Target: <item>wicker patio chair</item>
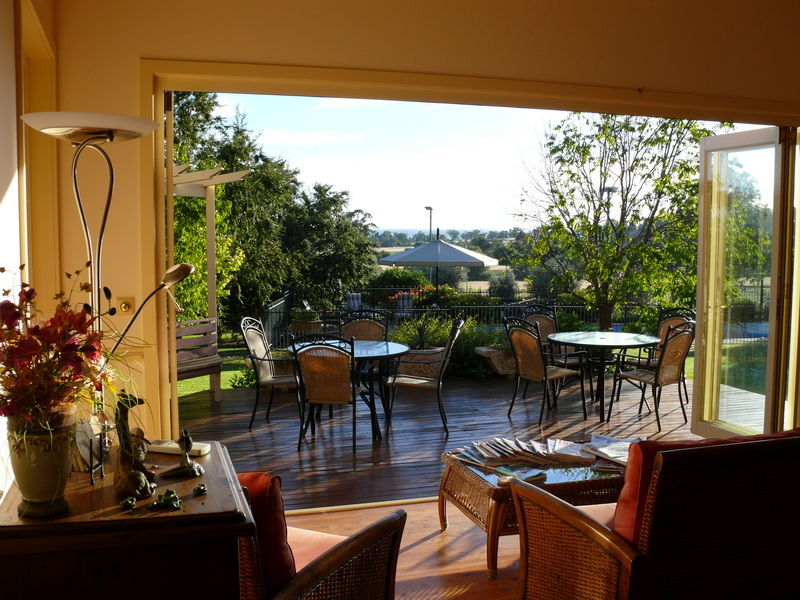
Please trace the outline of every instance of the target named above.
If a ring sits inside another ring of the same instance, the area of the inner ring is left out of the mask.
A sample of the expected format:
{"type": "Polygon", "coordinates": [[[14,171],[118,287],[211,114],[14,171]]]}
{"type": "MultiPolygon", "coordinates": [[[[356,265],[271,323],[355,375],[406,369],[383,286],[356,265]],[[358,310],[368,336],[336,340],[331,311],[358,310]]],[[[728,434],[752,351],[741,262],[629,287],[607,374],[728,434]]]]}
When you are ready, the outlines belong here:
{"type": "Polygon", "coordinates": [[[341,321],[340,328],[341,336],[348,339],[383,341],[387,340],[388,324],[386,314],[380,311],[362,309],[358,310],[349,311],[344,314],[341,321]]]}
{"type": "Polygon", "coordinates": [[[639,407],[639,414],[646,401],[646,389],[651,386],[653,393],[653,399],[658,431],[662,430],[658,411],[663,387],[674,383],[678,384],[679,403],[683,414],[684,422],[688,422],[682,394],[682,380],[686,358],[694,340],[695,328],[694,321],[683,321],[678,324],[668,328],[664,342],[659,345],[658,357],[655,369],[645,368],[624,369],[626,359],[625,355],[618,355],[618,366],[614,378],[611,399],[608,410],[608,418],[610,419],[614,401],[619,399],[623,380],[633,384],[641,390],[641,397],[639,407]]]}
{"type": "Polygon", "coordinates": [[[444,374],[449,362],[453,347],[465,322],[462,318],[457,318],[452,324],[447,344],[444,351],[438,359],[429,361],[404,361],[402,357],[395,362],[395,374],[390,376],[387,380],[387,384],[391,389],[388,415],[390,419],[392,413],[398,386],[403,387],[430,390],[436,390],[438,409],[445,432],[449,433],[446,416],[442,400],[442,388],[444,374]],[[436,369],[436,377],[426,377],[400,373],[398,369],[404,364],[422,365],[423,364],[434,365],[436,369]]]}
{"type": "MultiPolygon", "coordinates": [[[[260,398],[261,388],[270,388],[269,404],[266,413],[266,419],[269,423],[269,417],[274,397],[275,387],[280,385],[295,386],[296,382],[293,359],[289,358],[281,359],[274,358],[269,344],[266,339],[262,323],[257,319],[246,317],[242,319],[240,326],[247,349],[250,363],[256,375],[256,395],[254,405],[248,429],[252,429],[260,398]],[[276,373],[277,364],[285,365],[290,372],[282,375],[276,373]]],[[[298,410],[300,410],[300,403],[298,398],[298,410]]]]}
{"type": "Polygon", "coordinates": [[[510,415],[518,395],[521,381],[526,380],[522,396],[524,401],[530,381],[541,382],[543,386],[542,405],[540,411],[539,424],[542,423],[545,407],[555,407],[560,389],[555,384],[569,377],[578,377],[580,381],[583,413],[583,418],[587,418],[586,402],[584,382],[585,373],[588,368],[588,355],[584,352],[552,353],[547,351],[542,342],[538,323],[506,316],[503,321],[515,360],[516,371],[514,391],[507,415],[510,415]],[[559,359],[565,363],[568,358],[578,358],[577,369],[568,368],[554,364],[554,360],[559,359]]]}
{"type": "Polygon", "coordinates": [[[303,568],[274,596],[272,600],[298,600],[303,599],[326,600],[394,600],[396,571],[402,535],[407,517],[405,511],[400,509],[375,522],[336,545],[303,568]]]}
{"type": "MultiPolygon", "coordinates": [[[[660,349],[660,344],[664,344],[669,329],[686,322],[694,322],[696,317],[696,311],[690,308],[678,307],[660,309],[659,314],[659,322],[657,332],[660,342],[659,346],[640,349],[634,353],[630,352],[626,353],[624,362],[626,367],[641,368],[654,370],[657,366],[660,349]]],[[[681,373],[681,384],[683,388],[685,403],[688,403],[688,392],[684,373],[681,373]]]]}
{"type": "Polygon", "coordinates": [[[293,341],[292,345],[298,378],[302,420],[298,442],[298,451],[310,425],[312,436],[315,432],[316,411],[324,405],[352,405],[352,439],[353,453],[356,449],[356,399],[360,396],[370,409],[373,427],[373,438],[380,435],[375,408],[375,398],[360,384],[354,356],[354,342],[337,336],[309,336],[293,341]]]}

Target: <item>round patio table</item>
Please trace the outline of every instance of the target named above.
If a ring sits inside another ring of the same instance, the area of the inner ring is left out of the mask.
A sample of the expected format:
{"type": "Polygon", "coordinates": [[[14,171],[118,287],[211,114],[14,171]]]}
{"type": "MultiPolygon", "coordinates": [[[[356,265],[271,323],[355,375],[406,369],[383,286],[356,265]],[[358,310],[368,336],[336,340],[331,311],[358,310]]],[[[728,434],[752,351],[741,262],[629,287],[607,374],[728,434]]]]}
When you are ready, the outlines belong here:
{"type": "Polygon", "coordinates": [[[608,331],[577,331],[573,332],[560,332],[548,335],[548,340],[562,345],[572,346],[583,349],[599,350],[599,358],[590,358],[590,362],[597,365],[597,382],[595,388],[595,399],[599,402],[600,422],[604,422],[604,379],[605,367],[608,363],[612,350],[620,350],[632,348],[641,348],[654,346],[661,341],[658,337],[642,334],[608,331]]]}

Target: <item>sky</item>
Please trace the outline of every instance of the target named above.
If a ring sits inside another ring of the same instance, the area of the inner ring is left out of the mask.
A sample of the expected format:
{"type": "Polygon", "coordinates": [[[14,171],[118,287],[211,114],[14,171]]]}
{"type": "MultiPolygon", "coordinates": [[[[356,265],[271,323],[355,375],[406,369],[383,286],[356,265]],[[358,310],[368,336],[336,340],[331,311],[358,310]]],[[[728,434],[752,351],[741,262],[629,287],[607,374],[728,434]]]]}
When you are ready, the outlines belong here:
{"type": "MultiPolygon", "coordinates": [[[[309,187],[316,183],[330,184],[335,190],[349,192],[351,209],[360,209],[370,214],[377,229],[407,229],[427,231],[430,224],[427,206],[432,207],[432,230],[506,230],[514,227],[531,228],[535,223],[516,216],[526,208],[520,201],[542,154],[541,143],[548,128],[569,114],[562,111],[395,101],[236,94],[218,94],[221,116],[232,117],[237,109],[246,114],[247,127],[255,132],[266,156],[284,158],[290,167],[299,170],[300,181],[309,187]]],[[[744,124],[736,129],[753,128],[744,124]]]]}
{"type": "Polygon", "coordinates": [[[427,231],[430,224],[426,206],[432,206],[432,229],[503,230],[526,224],[513,215],[521,210],[520,198],[529,181],[528,168],[538,159],[541,137],[550,122],[558,122],[566,113],[540,110],[371,100],[219,94],[222,116],[233,116],[236,107],[247,115],[247,127],[257,133],[265,155],[284,158],[291,168],[299,169],[301,181],[308,186],[321,182],[350,193],[350,208],[369,212],[377,229],[410,229],[427,231]]]}

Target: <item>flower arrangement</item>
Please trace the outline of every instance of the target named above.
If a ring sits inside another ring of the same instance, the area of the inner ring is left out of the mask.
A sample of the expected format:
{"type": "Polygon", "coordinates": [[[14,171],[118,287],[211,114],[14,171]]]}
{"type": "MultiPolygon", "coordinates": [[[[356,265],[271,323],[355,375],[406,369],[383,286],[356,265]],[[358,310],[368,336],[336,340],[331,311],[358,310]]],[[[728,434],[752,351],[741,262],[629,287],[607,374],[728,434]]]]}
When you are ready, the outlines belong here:
{"type": "MultiPolygon", "coordinates": [[[[66,414],[81,400],[92,401],[96,391],[102,390],[110,375],[103,359],[102,332],[93,325],[98,316],[92,316],[88,305],[70,306],[70,297],[61,293],[56,296],[57,304],[54,314],[48,319],[36,312],[33,302],[37,292],[27,284],[22,283],[16,302],[8,298],[0,302],[0,415],[13,418],[20,429],[28,431],[52,430],[62,425],[66,414]]],[[[3,296],[11,296],[11,290],[3,290],[3,296]]],[[[80,284],[84,290],[88,284],[80,284]]]]}

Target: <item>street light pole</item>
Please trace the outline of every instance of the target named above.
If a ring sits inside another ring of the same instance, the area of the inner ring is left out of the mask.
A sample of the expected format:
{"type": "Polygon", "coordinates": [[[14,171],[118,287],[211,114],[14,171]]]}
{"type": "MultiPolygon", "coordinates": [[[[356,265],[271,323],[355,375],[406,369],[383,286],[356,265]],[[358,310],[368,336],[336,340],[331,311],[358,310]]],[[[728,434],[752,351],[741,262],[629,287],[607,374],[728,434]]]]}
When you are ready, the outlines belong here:
{"type": "Polygon", "coordinates": [[[430,206],[426,206],[425,209],[429,211],[429,242],[433,241],[432,240],[432,212],[433,208],[430,206]]]}

